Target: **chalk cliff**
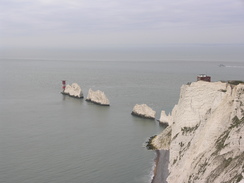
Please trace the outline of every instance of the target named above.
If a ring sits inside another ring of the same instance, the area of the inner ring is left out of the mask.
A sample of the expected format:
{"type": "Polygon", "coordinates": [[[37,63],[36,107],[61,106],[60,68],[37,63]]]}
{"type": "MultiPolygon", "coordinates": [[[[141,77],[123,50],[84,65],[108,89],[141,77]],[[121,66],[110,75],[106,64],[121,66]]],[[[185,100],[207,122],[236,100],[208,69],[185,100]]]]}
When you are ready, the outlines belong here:
{"type": "Polygon", "coordinates": [[[157,149],[169,149],[170,155],[168,183],[174,183],[179,182],[183,183],[222,182],[231,182],[235,183],[244,182],[244,94],[244,84],[231,84],[227,82],[210,82],[198,81],[181,87],[180,98],[177,105],[176,104],[171,113],[173,115],[167,117],[169,125],[162,133],[151,140],[151,144],[157,149]]]}
{"type": "Polygon", "coordinates": [[[145,118],[154,119],[155,119],[156,112],[151,108],[145,104],[140,104],[142,105],[136,104],[133,109],[132,113],[130,114],[137,116],[145,118]]]}
{"type": "Polygon", "coordinates": [[[87,101],[89,101],[99,105],[108,106],[110,105],[110,103],[104,92],[100,91],[101,90],[94,91],[91,89],[89,89],[88,94],[86,100],[87,101]]]}
{"type": "Polygon", "coordinates": [[[68,95],[72,97],[81,98],[83,98],[83,94],[81,89],[79,85],[76,83],[71,84],[73,85],[68,85],[66,86],[64,91],[61,93],[68,95]]]}

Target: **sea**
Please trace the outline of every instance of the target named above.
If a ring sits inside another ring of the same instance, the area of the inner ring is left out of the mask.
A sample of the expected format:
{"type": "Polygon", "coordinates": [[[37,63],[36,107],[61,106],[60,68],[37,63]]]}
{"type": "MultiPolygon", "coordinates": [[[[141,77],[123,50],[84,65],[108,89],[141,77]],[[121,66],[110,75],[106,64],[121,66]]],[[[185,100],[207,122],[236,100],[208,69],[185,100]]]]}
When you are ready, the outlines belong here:
{"type": "Polygon", "coordinates": [[[130,115],[135,104],[146,104],[156,111],[156,119],[159,119],[162,110],[169,114],[179,99],[181,85],[196,81],[198,74],[206,74],[210,76],[212,81],[238,80],[244,80],[244,62],[189,61],[185,60],[143,61],[123,61],[55,59],[39,59],[1,58],[0,64],[0,183],[147,183],[152,182],[154,162],[156,152],[145,149],[145,143],[150,137],[163,131],[165,127],[160,125],[156,120],[144,119],[130,115]],[[66,80],[66,84],[79,83],[85,98],[89,89],[102,90],[110,101],[109,107],[86,102],[85,99],[78,99],[62,95],[62,80],[66,80]]]}

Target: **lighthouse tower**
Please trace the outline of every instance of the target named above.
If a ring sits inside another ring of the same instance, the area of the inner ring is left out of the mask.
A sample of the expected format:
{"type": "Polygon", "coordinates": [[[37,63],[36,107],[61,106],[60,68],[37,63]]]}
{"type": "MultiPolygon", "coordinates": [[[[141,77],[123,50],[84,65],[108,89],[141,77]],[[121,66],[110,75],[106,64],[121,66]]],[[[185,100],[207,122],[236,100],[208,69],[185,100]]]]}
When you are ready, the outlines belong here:
{"type": "Polygon", "coordinates": [[[63,93],[66,87],[66,80],[62,80],[62,84],[63,86],[62,85],[63,93]]]}

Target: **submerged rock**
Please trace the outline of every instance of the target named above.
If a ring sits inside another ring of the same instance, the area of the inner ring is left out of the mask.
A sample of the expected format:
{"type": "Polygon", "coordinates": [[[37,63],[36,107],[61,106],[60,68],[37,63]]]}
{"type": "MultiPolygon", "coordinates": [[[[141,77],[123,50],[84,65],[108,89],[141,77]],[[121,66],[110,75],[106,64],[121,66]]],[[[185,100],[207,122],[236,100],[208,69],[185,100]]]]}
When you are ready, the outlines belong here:
{"type": "Polygon", "coordinates": [[[88,94],[86,100],[87,101],[92,102],[99,105],[108,106],[110,105],[110,103],[104,92],[100,91],[101,90],[94,91],[91,89],[89,89],[88,94]]]}
{"type": "Polygon", "coordinates": [[[83,98],[83,94],[81,89],[79,85],[76,83],[71,84],[73,85],[68,85],[66,86],[64,92],[63,90],[62,94],[68,95],[72,97],[79,98],[83,98]]]}
{"type": "Polygon", "coordinates": [[[145,104],[140,104],[142,105],[136,104],[133,109],[132,113],[130,114],[137,116],[150,119],[155,119],[156,112],[150,108],[150,107],[145,104]]]}

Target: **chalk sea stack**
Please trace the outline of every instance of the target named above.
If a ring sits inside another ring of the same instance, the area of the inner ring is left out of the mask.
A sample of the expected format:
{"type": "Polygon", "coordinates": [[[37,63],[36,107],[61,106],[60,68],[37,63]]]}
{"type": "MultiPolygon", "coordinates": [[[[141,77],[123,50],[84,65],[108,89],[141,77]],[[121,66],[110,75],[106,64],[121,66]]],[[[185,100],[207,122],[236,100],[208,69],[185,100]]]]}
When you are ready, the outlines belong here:
{"type": "Polygon", "coordinates": [[[163,124],[167,125],[172,123],[172,118],[170,114],[168,115],[167,116],[164,110],[163,111],[162,109],[161,114],[159,121],[162,125],[163,124]]]}
{"type": "Polygon", "coordinates": [[[140,117],[150,119],[155,119],[156,112],[150,108],[150,107],[145,104],[136,104],[133,109],[132,113],[130,114],[140,117]]]}
{"type": "Polygon", "coordinates": [[[89,89],[88,94],[86,100],[86,101],[94,103],[99,105],[106,106],[110,106],[110,103],[104,92],[100,91],[101,90],[94,91],[91,89],[89,89]]]}
{"type": "Polygon", "coordinates": [[[62,94],[72,96],[70,97],[79,98],[83,98],[83,93],[80,87],[77,83],[73,83],[72,85],[67,85],[62,93],[62,94]]]}
{"type": "Polygon", "coordinates": [[[221,82],[210,82],[198,81],[181,87],[180,99],[171,112],[172,121],[169,121],[169,125],[161,134],[150,139],[150,144],[148,144],[151,149],[169,149],[169,175],[167,179],[167,183],[184,182],[192,183],[213,182],[227,182],[244,183],[244,93],[244,84],[239,82],[234,84],[221,82]]]}

